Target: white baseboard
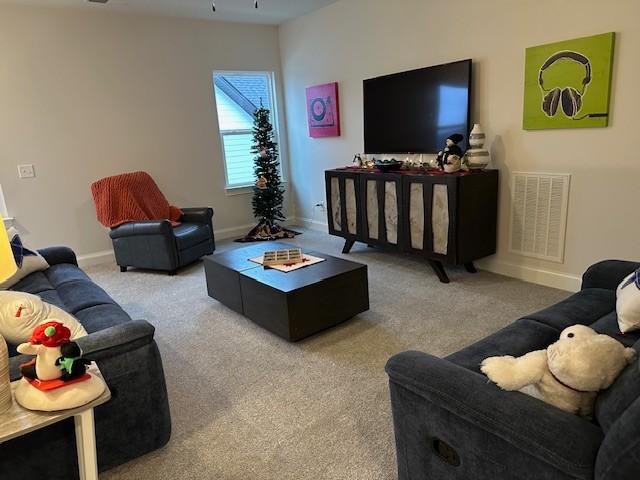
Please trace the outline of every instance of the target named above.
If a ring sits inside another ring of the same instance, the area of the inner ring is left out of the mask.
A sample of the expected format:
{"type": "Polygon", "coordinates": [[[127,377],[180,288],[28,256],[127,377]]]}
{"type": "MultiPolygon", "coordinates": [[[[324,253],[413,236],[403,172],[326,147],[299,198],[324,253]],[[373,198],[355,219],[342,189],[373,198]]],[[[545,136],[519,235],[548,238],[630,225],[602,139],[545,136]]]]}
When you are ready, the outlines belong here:
{"type": "Polygon", "coordinates": [[[519,279],[528,282],[572,292],[576,292],[580,290],[582,280],[580,276],[550,271],[542,269],[519,265],[493,259],[486,259],[476,262],[478,268],[495,273],[519,279]]]}
{"type": "Polygon", "coordinates": [[[328,223],[320,221],[303,217],[296,217],[291,219],[289,223],[293,224],[297,224],[315,231],[323,232],[324,233],[328,233],[328,223]]]}
{"type": "Polygon", "coordinates": [[[90,266],[108,263],[115,263],[115,256],[113,250],[106,250],[89,254],[81,255],[77,257],[79,267],[88,267],[90,266]]]}
{"type": "Polygon", "coordinates": [[[216,240],[221,240],[233,238],[240,237],[248,233],[252,228],[256,226],[256,223],[249,224],[221,229],[214,229],[214,232],[216,240]]]}

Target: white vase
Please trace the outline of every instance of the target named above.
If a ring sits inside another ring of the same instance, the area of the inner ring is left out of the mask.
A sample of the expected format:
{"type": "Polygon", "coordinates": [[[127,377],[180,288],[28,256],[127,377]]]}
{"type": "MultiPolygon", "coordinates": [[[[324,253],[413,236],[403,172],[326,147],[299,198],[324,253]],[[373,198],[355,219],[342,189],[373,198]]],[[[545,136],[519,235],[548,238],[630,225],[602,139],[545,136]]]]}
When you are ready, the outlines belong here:
{"type": "Polygon", "coordinates": [[[1,414],[10,408],[12,404],[12,399],[10,383],[9,368],[9,361],[7,345],[3,337],[0,334],[0,414],[1,414]]]}
{"type": "Polygon", "coordinates": [[[474,170],[481,170],[487,167],[491,159],[490,153],[486,149],[480,148],[469,149],[465,154],[465,163],[469,169],[474,170]]]}
{"type": "Polygon", "coordinates": [[[469,138],[469,144],[472,149],[481,149],[484,145],[486,138],[486,136],[480,125],[476,123],[470,133],[469,138]]]}

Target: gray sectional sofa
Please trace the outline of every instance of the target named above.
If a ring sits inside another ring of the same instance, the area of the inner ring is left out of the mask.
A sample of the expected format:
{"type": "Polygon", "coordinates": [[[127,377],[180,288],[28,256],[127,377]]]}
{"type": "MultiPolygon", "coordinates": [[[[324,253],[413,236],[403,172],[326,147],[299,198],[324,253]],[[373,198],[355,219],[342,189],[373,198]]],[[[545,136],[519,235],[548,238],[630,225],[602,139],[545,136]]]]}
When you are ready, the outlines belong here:
{"type": "Polygon", "coordinates": [[[527,316],[486,338],[444,359],[440,359],[421,352],[404,352],[393,357],[387,362],[396,441],[399,479],[443,480],[452,479],[497,480],[555,480],[564,479],[637,480],[640,476],[640,360],[627,367],[613,385],[598,396],[593,421],[575,416],[519,392],[503,392],[480,372],[480,363],[486,357],[500,355],[520,356],[530,351],[541,349],[556,341],[564,328],[574,324],[584,324],[640,351],[640,333],[620,334],[615,308],[617,286],[623,278],[640,267],[639,263],[620,261],[605,261],[591,266],[584,275],[581,291],[542,311],[527,316]]]}
{"type": "MultiPolygon", "coordinates": [[[[86,358],[96,361],[112,393],[112,399],[95,410],[96,434],[99,470],[104,471],[163,446],[168,442],[171,432],[171,420],[161,357],[154,339],[154,327],[145,321],[135,321],[78,267],[74,251],[64,247],[51,247],[39,251],[51,266],[47,270],[30,274],[11,289],[35,294],[74,315],[82,324],[89,335],[78,340],[86,358]]],[[[23,480],[43,479],[52,480],[72,480],[78,478],[74,425],[70,419],[0,445],[0,479],[23,480]]],[[[10,361],[12,381],[19,378],[19,366],[27,357],[16,354],[14,349],[10,361]]]]}

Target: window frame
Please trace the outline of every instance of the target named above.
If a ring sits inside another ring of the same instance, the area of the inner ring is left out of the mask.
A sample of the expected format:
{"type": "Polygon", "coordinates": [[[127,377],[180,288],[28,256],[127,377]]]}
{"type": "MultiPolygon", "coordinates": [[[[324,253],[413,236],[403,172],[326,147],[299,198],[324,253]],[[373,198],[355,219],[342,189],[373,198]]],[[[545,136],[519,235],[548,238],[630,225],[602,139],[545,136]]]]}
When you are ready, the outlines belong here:
{"type": "Polygon", "coordinates": [[[227,169],[227,163],[224,140],[225,134],[235,134],[246,131],[237,129],[223,131],[220,127],[220,121],[218,109],[218,101],[216,92],[215,81],[216,76],[233,75],[238,75],[255,76],[264,75],[268,80],[268,93],[270,97],[271,113],[271,122],[274,128],[274,140],[278,145],[278,157],[280,164],[279,168],[282,182],[285,183],[282,165],[283,165],[284,157],[280,142],[279,101],[276,72],[272,71],[236,70],[213,70],[211,78],[215,113],[218,124],[218,130],[220,142],[220,150],[223,163],[225,188],[229,195],[244,193],[250,193],[254,184],[253,179],[250,183],[236,184],[229,184],[229,179],[227,169]]]}

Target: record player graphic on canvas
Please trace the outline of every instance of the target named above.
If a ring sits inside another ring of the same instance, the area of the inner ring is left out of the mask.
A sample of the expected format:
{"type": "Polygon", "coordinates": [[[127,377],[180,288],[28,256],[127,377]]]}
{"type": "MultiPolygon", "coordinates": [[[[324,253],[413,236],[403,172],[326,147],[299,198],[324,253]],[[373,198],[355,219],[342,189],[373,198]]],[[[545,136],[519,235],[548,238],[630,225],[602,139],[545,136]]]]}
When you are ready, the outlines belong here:
{"type": "Polygon", "coordinates": [[[306,88],[307,111],[308,115],[309,135],[313,138],[340,136],[340,127],[338,89],[338,83],[330,83],[306,88]]]}

